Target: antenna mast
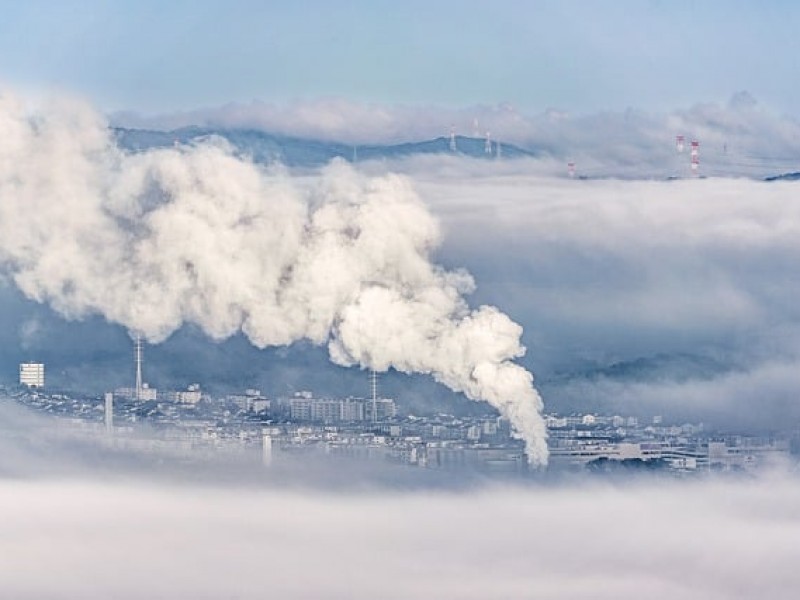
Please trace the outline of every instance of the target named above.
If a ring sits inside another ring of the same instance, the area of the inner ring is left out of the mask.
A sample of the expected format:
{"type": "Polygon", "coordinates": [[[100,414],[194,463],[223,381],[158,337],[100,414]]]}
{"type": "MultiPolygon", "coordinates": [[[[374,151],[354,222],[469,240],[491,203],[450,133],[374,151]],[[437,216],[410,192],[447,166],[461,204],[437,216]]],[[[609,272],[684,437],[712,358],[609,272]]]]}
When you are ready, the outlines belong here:
{"type": "Polygon", "coordinates": [[[378,376],[376,370],[372,369],[370,374],[371,386],[372,410],[372,421],[375,422],[377,421],[377,383],[378,376]]]}
{"type": "Polygon", "coordinates": [[[142,374],[143,344],[141,336],[137,332],[134,345],[135,357],[136,383],[135,392],[136,401],[140,401],[142,397],[142,388],[143,390],[142,374]]]}

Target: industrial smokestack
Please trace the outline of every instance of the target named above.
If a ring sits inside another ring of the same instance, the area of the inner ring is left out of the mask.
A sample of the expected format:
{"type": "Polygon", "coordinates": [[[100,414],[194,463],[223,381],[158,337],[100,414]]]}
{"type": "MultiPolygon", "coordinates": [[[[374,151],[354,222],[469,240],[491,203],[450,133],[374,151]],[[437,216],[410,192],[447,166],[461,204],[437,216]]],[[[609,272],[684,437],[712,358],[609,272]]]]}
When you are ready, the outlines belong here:
{"type": "Polygon", "coordinates": [[[371,390],[372,414],[372,421],[375,422],[377,421],[377,401],[378,397],[377,392],[377,382],[378,376],[377,372],[373,368],[370,372],[371,390]]]}
{"type": "Polygon", "coordinates": [[[140,334],[136,334],[134,342],[135,374],[135,397],[138,402],[142,400],[143,381],[142,376],[143,348],[143,342],[140,334]]]}

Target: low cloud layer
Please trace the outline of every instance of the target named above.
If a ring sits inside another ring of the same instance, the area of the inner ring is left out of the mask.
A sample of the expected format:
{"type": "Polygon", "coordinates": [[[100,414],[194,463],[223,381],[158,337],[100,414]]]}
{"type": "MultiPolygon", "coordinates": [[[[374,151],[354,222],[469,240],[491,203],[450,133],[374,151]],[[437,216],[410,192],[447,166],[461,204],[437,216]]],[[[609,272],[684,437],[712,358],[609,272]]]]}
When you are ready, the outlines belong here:
{"type": "Polygon", "coordinates": [[[449,135],[451,128],[459,135],[482,137],[488,132],[494,140],[521,145],[557,162],[560,172],[566,173],[566,161],[574,161],[578,175],[641,177],[689,176],[690,172],[689,144],[692,139],[700,142],[700,172],[709,175],[733,175],[762,176],[797,170],[796,158],[800,150],[800,123],[792,117],[782,115],[761,106],[748,92],[737,92],[726,102],[702,102],[666,113],[656,113],[632,108],[627,111],[574,115],[553,108],[537,114],[524,113],[507,104],[455,108],[361,104],[339,99],[308,100],[282,105],[257,101],[177,114],[145,117],[130,113],[112,115],[112,121],[119,126],[166,129],[195,125],[225,128],[247,128],[288,135],[358,144],[393,143],[434,138],[449,135]],[[677,153],[675,137],[685,135],[685,150],[677,153]]]}
{"type": "Polygon", "coordinates": [[[36,417],[4,401],[0,406],[0,554],[4,559],[0,595],[11,598],[98,598],[251,599],[277,596],[286,599],[431,597],[449,599],[540,597],[557,598],[747,599],[758,596],[781,600],[794,597],[798,584],[796,540],[800,534],[800,479],[780,465],[760,476],[677,480],[648,475],[610,481],[597,479],[519,480],[517,485],[394,465],[317,462],[308,457],[267,469],[254,462],[238,471],[228,463],[175,464],[169,454],[126,455],[84,435],[76,437],[48,418],[36,417]]]}
{"type": "Polygon", "coordinates": [[[796,565],[800,518],[800,483],[777,476],[764,481],[640,484],[617,487],[588,484],[582,487],[486,489],[472,494],[428,493],[354,495],[244,489],[222,490],[203,487],[167,487],[75,481],[0,481],[0,552],[5,557],[0,589],[4,596],[18,598],[266,598],[473,598],[502,597],[702,599],[793,598],[800,581],[796,565]]]}
{"type": "Polygon", "coordinates": [[[800,250],[800,213],[795,184],[726,179],[671,181],[574,181],[508,172],[498,175],[468,171],[445,171],[431,163],[427,169],[416,165],[415,184],[442,220],[448,240],[442,259],[467,264],[482,284],[476,299],[498,301],[525,324],[530,365],[548,381],[550,407],[599,410],[661,411],[679,407],[683,416],[703,414],[745,426],[749,417],[763,426],[799,414],[796,379],[788,375],[800,358],[800,312],[794,299],[800,294],[800,272],[796,259],[800,250]]]}

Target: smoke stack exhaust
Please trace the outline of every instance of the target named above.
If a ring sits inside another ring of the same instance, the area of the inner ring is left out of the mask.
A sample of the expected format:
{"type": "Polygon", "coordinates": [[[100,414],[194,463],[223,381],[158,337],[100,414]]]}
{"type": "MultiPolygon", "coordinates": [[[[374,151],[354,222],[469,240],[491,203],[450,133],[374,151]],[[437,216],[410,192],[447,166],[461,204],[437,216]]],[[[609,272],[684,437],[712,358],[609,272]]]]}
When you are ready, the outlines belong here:
{"type": "Polygon", "coordinates": [[[374,370],[425,374],[471,399],[491,403],[525,442],[530,463],[544,466],[548,457],[541,401],[529,372],[513,361],[524,355],[521,327],[492,306],[469,307],[466,298],[476,287],[471,275],[460,269],[448,270],[430,260],[441,239],[440,227],[407,179],[394,175],[369,177],[340,160],[321,170],[310,185],[236,156],[226,142],[214,140],[128,154],[118,148],[103,116],[78,103],[56,104],[33,116],[11,97],[0,94],[0,196],[3,200],[0,228],[0,266],[23,293],[74,320],[97,314],[135,334],[136,396],[142,399],[142,351],[144,342],[159,343],[185,324],[194,324],[216,341],[242,332],[257,348],[288,345],[301,340],[327,346],[330,359],[336,364],[374,370]]]}

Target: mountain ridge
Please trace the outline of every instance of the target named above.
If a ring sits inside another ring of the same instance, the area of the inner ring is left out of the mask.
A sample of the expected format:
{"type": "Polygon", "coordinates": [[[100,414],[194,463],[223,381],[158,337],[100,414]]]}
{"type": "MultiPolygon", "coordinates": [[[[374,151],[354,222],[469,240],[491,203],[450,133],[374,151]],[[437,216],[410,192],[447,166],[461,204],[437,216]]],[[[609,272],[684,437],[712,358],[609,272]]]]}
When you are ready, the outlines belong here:
{"type": "MultiPolygon", "coordinates": [[[[136,152],[154,148],[164,148],[179,144],[193,143],[212,136],[224,137],[238,152],[248,155],[256,162],[279,162],[291,167],[312,167],[321,166],[336,158],[341,158],[351,162],[399,158],[411,156],[439,154],[463,156],[483,160],[497,159],[497,141],[491,141],[491,152],[486,152],[486,139],[461,136],[455,136],[456,153],[452,151],[450,138],[444,137],[393,144],[372,144],[354,145],[271,133],[253,129],[233,129],[191,126],[167,131],[113,127],[112,131],[119,146],[127,150],[136,152]]],[[[501,157],[509,159],[538,156],[538,154],[512,144],[500,143],[501,157]]]]}

